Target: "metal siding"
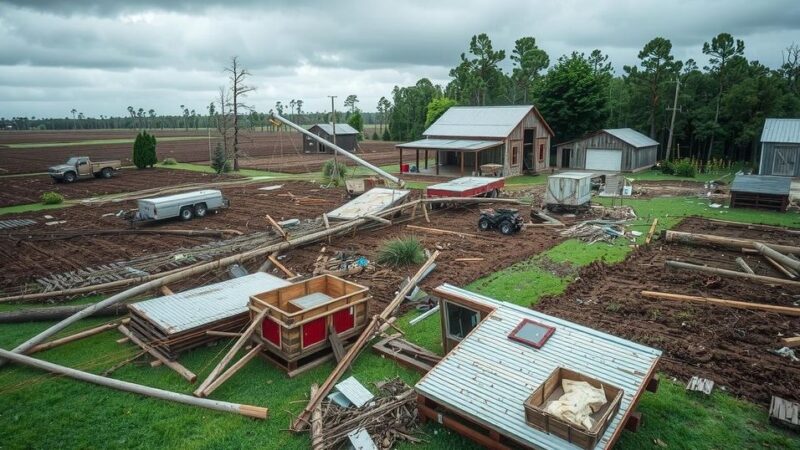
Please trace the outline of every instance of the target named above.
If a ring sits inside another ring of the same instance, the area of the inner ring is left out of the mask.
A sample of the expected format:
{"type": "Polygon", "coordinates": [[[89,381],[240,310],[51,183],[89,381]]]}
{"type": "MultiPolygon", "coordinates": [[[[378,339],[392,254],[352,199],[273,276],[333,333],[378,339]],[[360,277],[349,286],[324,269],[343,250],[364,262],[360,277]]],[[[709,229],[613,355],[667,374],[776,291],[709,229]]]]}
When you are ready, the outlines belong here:
{"type": "Polygon", "coordinates": [[[638,148],[657,146],[660,144],[646,135],[630,128],[621,128],[619,129],[603,129],[602,131],[624,142],[633,147],[638,148]]]}
{"type": "Polygon", "coordinates": [[[800,119],[788,119],[766,118],[760,141],[763,143],[773,142],[774,143],[791,143],[800,144],[800,119]]]}
{"type": "MultiPolygon", "coordinates": [[[[358,131],[348,124],[346,123],[336,123],[336,136],[345,135],[357,135],[358,131]]],[[[326,133],[327,135],[332,136],[333,134],[333,124],[316,124],[309,129],[309,131],[315,129],[313,128],[318,128],[326,133]]]]}
{"type": "Polygon", "coordinates": [[[448,285],[437,289],[480,303],[492,306],[495,310],[414,387],[419,393],[490,428],[534,447],[553,449],[575,449],[573,445],[557,437],[537,430],[526,423],[523,403],[538,386],[558,367],[565,367],[612,384],[624,390],[621,406],[596,448],[605,448],[632,404],[635,394],[644,388],[645,378],[660,356],[660,351],[522,307],[501,302],[448,285]],[[540,350],[508,339],[508,334],[526,317],[557,329],[540,350]]]}
{"type": "Polygon", "coordinates": [[[171,295],[159,297],[154,299],[131,304],[129,308],[135,311],[159,327],[168,334],[178,333],[199,326],[246,312],[250,296],[292,284],[284,280],[265,273],[257,273],[171,295]]]}
{"type": "Polygon", "coordinates": [[[346,397],[355,407],[361,407],[374,399],[374,395],[354,377],[351,376],[335,385],[335,391],[337,391],[346,397]]]}
{"type": "Polygon", "coordinates": [[[410,194],[410,190],[405,190],[375,187],[357,197],[332,211],[327,214],[328,218],[344,220],[348,220],[360,218],[366,215],[375,214],[385,209],[400,203],[410,194]]]}
{"type": "MultiPolygon", "coordinates": [[[[762,149],[758,171],[760,175],[775,175],[774,168],[775,160],[778,148],[794,147],[796,152],[800,153],[800,145],[796,145],[791,143],[785,144],[787,143],[764,142],[762,145],[762,149]]],[[[794,173],[790,175],[776,175],[780,176],[800,177],[800,155],[798,155],[798,163],[795,164],[794,173]]]]}

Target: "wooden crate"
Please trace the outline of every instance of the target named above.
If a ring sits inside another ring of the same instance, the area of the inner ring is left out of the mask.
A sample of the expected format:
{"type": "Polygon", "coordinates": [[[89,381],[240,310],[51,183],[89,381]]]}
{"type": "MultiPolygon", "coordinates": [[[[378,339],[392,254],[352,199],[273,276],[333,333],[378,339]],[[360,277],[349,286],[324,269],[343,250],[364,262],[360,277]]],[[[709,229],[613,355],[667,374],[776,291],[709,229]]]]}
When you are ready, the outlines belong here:
{"type": "Polygon", "coordinates": [[[524,403],[526,422],[530,425],[540,430],[557,436],[581,448],[590,449],[595,447],[618,412],[623,394],[623,390],[598,380],[565,368],[560,367],[555,369],[542,385],[538,387],[524,403]],[[594,421],[594,427],[588,431],[557,418],[546,412],[545,408],[550,401],[558,399],[563,393],[561,386],[562,379],[587,382],[594,387],[604,389],[608,402],[598,411],[591,416],[594,421]]]}
{"type": "Polygon", "coordinates": [[[732,190],[730,208],[746,208],[759,209],[783,212],[787,210],[789,203],[789,199],[788,195],[780,195],[759,193],[737,192],[732,190]]]}

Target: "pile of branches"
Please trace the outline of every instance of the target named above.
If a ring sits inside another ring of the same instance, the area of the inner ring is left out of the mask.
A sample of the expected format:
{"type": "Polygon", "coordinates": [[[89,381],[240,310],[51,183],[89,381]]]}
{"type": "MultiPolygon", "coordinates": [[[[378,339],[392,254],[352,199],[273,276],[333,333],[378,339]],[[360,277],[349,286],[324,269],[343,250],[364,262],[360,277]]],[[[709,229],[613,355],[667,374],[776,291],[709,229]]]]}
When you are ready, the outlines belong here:
{"type": "Polygon", "coordinates": [[[599,205],[593,205],[591,210],[594,215],[603,219],[609,220],[624,221],[636,219],[637,216],[632,207],[628,206],[607,207],[599,205]]]}
{"type": "Polygon", "coordinates": [[[399,378],[391,380],[377,383],[380,394],[371,402],[359,408],[352,407],[348,408],[341,407],[332,402],[325,402],[322,406],[322,448],[338,448],[347,442],[349,433],[362,428],[366,430],[377,447],[383,450],[392,448],[397,440],[403,440],[418,444],[421,440],[411,435],[418,425],[418,412],[416,408],[416,395],[412,388],[399,378]]]}
{"type": "Polygon", "coordinates": [[[618,237],[625,236],[624,221],[589,220],[579,223],[560,232],[561,236],[569,238],[576,238],[591,245],[597,242],[604,242],[611,243],[618,237]]]}

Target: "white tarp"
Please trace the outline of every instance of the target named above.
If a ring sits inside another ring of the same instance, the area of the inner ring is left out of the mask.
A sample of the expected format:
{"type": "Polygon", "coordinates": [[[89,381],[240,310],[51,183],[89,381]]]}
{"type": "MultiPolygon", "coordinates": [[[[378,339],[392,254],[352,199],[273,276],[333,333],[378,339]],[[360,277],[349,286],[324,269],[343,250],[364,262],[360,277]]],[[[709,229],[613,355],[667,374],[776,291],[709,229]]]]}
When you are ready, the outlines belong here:
{"type": "Polygon", "coordinates": [[[590,416],[601,408],[608,402],[603,388],[596,388],[584,381],[577,381],[562,379],[562,386],[564,393],[559,399],[549,403],[546,408],[547,412],[569,423],[583,428],[587,430],[591,430],[594,424],[594,420],[590,416]]]}

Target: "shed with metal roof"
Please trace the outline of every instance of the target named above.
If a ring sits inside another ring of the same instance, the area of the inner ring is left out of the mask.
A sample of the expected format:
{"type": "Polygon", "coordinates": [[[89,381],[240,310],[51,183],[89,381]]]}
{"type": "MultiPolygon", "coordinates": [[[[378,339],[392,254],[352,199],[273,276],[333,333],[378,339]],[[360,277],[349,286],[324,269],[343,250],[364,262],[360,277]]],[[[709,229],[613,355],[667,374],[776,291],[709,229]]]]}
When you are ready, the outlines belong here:
{"type": "MultiPolygon", "coordinates": [[[[356,151],[358,144],[358,130],[346,123],[323,123],[313,125],[308,131],[327,140],[348,151],[356,151]]],[[[333,150],[324,144],[320,143],[308,136],[303,135],[303,147],[304,153],[333,153],[333,150]]]]}
{"type": "Polygon", "coordinates": [[[502,165],[502,174],[506,176],[540,172],[549,167],[549,155],[550,141],[554,133],[534,105],[508,106],[453,106],[423,132],[424,139],[397,145],[402,167],[404,151],[411,150],[415,151],[416,168],[422,173],[429,173],[464,176],[469,173],[476,175],[481,174],[481,165],[502,165]],[[429,157],[431,151],[435,161],[433,169],[429,168],[429,157]],[[420,163],[421,151],[424,157],[422,167],[420,163]]]}
{"type": "Polygon", "coordinates": [[[735,177],[731,187],[731,202],[730,206],[733,208],[746,208],[763,209],[779,211],[784,211],[788,208],[791,189],[791,178],[782,176],[748,175],[739,174],[735,177]]]}
{"type": "Polygon", "coordinates": [[[556,164],[557,168],[581,169],[601,172],[635,172],[647,169],[656,164],[659,143],[647,136],[630,128],[620,128],[618,129],[603,129],[580,138],[558,144],[556,148],[556,164]]]}
{"type": "Polygon", "coordinates": [[[433,292],[440,298],[443,344],[446,356],[417,383],[418,403],[421,416],[437,421],[489,448],[518,448],[573,449],[578,448],[563,439],[535,428],[527,423],[523,404],[559,366],[624,390],[620,405],[594,449],[605,449],[614,446],[645,389],[654,390],[656,384],[652,382],[661,351],[520,306],[500,301],[444,283],[433,292]],[[516,335],[522,325],[529,323],[548,331],[540,334],[535,343],[516,335]]]}
{"type": "Polygon", "coordinates": [[[761,154],[759,166],[759,174],[764,175],[795,177],[800,177],[800,118],[793,119],[779,118],[766,118],[761,138],[761,154]]]}

